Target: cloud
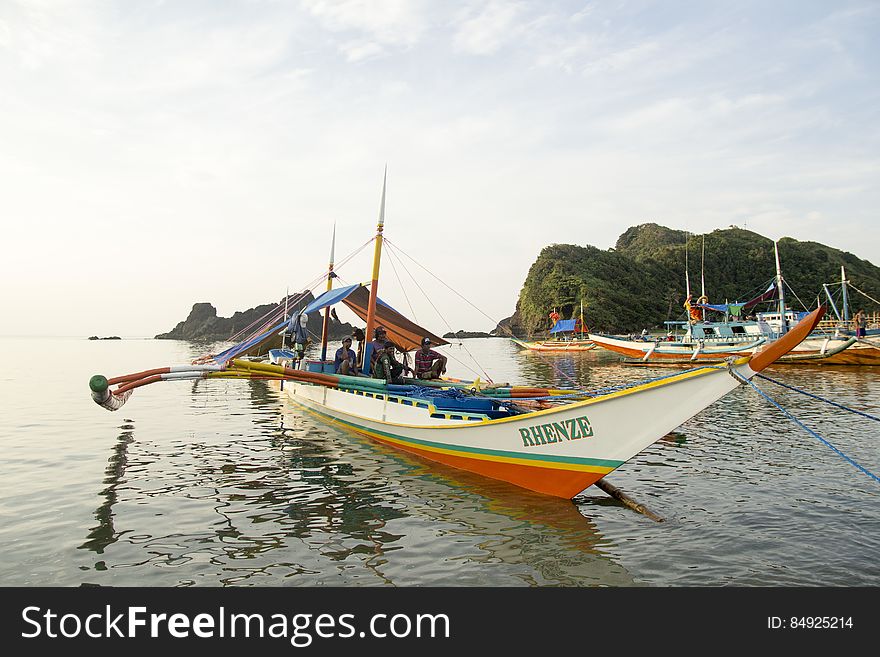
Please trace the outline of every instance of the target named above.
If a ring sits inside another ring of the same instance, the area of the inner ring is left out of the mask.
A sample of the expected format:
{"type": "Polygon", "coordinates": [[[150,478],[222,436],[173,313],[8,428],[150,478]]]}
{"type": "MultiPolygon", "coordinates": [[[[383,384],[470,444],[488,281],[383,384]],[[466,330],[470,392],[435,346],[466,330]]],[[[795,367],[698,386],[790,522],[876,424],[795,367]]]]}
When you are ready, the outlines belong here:
{"type": "Polygon", "coordinates": [[[487,55],[495,53],[502,47],[519,39],[525,30],[525,25],[521,20],[525,13],[525,4],[518,2],[510,2],[494,0],[488,3],[476,3],[477,7],[471,5],[461,12],[456,32],[453,37],[453,46],[456,51],[476,55],[487,55]]]}
{"type": "Polygon", "coordinates": [[[373,41],[381,45],[411,46],[418,42],[428,27],[427,11],[429,4],[422,0],[303,0],[302,5],[326,29],[332,32],[352,32],[359,33],[368,40],[373,41]]]}

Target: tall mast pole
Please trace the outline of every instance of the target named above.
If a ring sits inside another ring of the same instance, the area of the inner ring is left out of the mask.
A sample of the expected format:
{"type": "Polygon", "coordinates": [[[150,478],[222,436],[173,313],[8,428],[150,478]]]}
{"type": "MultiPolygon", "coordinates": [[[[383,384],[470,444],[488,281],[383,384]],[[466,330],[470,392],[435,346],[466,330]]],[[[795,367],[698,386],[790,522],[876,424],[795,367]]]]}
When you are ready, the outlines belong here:
{"type": "Polygon", "coordinates": [[[685,267],[686,289],[686,297],[689,298],[691,294],[689,279],[688,266],[688,248],[689,234],[686,235],[685,254],[685,267]]]}
{"type": "Polygon", "coordinates": [[[842,304],[844,328],[848,328],[849,318],[849,308],[847,288],[847,284],[844,266],[841,264],[841,276],[842,298],[842,304]]]}
{"type": "MultiPolygon", "coordinates": [[[[383,175],[383,186],[380,204],[380,209],[374,249],[373,267],[365,333],[365,340],[372,340],[373,333],[375,322],[376,302],[378,297],[378,284],[383,236],[385,213],[386,183],[387,181],[387,165],[383,175]]],[[[365,361],[363,364],[364,371],[368,371],[365,348],[365,361]]]]}
{"type": "Polygon", "coordinates": [[[774,241],[774,246],[776,270],[776,282],[778,290],[779,299],[780,325],[780,334],[786,333],[788,329],[785,313],[786,308],[785,307],[784,288],[778,249],[778,243],[774,241]]]}
{"type": "MultiPolygon", "coordinates": [[[[322,332],[322,340],[321,361],[326,361],[327,356],[329,328],[330,310],[330,306],[325,307],[322,332]]],[[[330,257],[329,260],[326,291],[330,291],[333,287],[335,251],[335,234],[336,230],[334,221],[331,243],[330,257]]]]}
{"type": "Polygon", "coordinates": [[[583,335],[585,331],[585,329],[583,317],[583,302],[581,298],[580,305],[580,326],[581,338],[583,338],[583,335]]]}
{"type": "MultiPolygon", "coordinates": [[[[705,234],[702,237],[701,264],[701,298],[708,300],[705,293],[704,263],[705,249],[705,234]]],[[[706,316],[706,310],[704,307],[702,310],[702,317],[705,322],[706,316]]]]}

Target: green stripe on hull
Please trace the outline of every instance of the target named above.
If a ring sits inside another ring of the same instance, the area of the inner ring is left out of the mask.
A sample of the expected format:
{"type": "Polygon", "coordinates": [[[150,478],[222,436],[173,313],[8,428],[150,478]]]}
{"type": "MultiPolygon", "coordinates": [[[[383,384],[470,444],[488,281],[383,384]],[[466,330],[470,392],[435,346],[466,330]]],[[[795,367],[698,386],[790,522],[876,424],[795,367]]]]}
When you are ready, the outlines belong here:
{"type": "Polygon", "coordinates": [[[463,455],[476,454],[492,457],[520,459],[526,461],[534,461],[537,466],[542,462],[549,463],[559,463],[615,469],[621,466],[624,461],[546,455],[542,456],[517,452],[483,449],[429,441],[407,437],[358,424],[319,410],[294,399],[294,402],[306,408],[356,430],[362,430],[413,445],[428,448],[440,449],[452,452],[457,452],[463,455]]]}

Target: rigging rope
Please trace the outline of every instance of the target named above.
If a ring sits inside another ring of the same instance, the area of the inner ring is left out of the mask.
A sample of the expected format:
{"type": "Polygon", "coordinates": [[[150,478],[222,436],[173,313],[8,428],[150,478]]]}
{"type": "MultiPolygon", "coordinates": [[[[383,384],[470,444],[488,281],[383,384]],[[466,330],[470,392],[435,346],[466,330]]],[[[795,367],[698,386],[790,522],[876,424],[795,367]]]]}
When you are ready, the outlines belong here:
{"type": "Polygon", "coordinates": [[[880,305],[880,301],[878,301],[852,284],[853,283],[848,283],[848,285],[867,298],[873,302],[879,305],[880,305]]]}
{"type": "Polygon", "coordinates": [[[812,436],[824,444],[849,463],[879,483],[880,483],[880,478],[875,474],[863,466],[847,455],[838,448],[802,423],[762,390],[753,382],[747,379],[731,368],[730,373],[735,378],[749,385],[793,422],[803,429],[812,436]]]}
{"type": "MultiPolygon", "coordinates": [[[[400,263],[421,292],[443,322],[448,328],[450,333],[455,333],[451,326],[426,293],[408,270],[402,260],[399,260],[400,263]]],[[[462,342],[459,340],[459,345],[466,351],[473,361],[480,369],[488,381],[492,383],[492,378],[479,362],[462,342]]],[[[393,246],[386,240],[386,243],[389,247],[389,253],[392,247],[396,251],[400,250],[393,246]]]]}
{"type": "MultiPolygon", "coordinates": [[[[226,360],[245,350],[240,347],[247,343],[246,349],[254,346],[267,337],[266,332],[271,331],[284,313],[284,299],[275,308],[234,335],[230,341],[240,337],[255,325],[259,324],[262,320],[269,316],[269,320],[261,324],[261,328],[253,332],[245,339],[241,339],[233,346],[217,355],[216,357],[226,360]],[[254,343],[254,340],[261,336],[263,338],[254,343]]],[[[323,272],[308,283],[303,292],[294,295],[294,305],[321,282],[326,280],[327,273],[323,272]]],[[[338,265],[339,269],[358,254],[375,239],[371,238],[342,259],[338,265]]],[[[286,295],[286,299],[290,302],[290,295],[286,295]]]]}
{"type": "Polygon", "coordinates": [[[487,314],[474,304],[426,268],[420,263],[398,247],[386,239],[385,243],[394,248],[394,250],[404,255],[430,275],[467,303],[472,307],[497,325],[501,323],[487,314]]]}
{"type": "Polygon", "coordinates": [[[783,277],[783,283],[794,296],[804,309],[805,310],[809,311],[809,309],[804,303],[798,296],[794,289],[787,283],[783,277]]]}
{"type": "MultiPolygon", "coordinates": [[[[414,321],[418,324],[418,320],[414,309],[406,292],[394,262],[394,258],[400,258],[390,249],[388,249],[389,257],[388,259],[391,265],[399,284],[401,290],[406,300],[414,321]]],[[[403,266],[402,262],[400,266],[403,266]]]]}
{"type": "MultiPolygon", "coordinates": [[[[418,284],[404,264],[399,258],[399,254],[404,255],[413,262],[476,310],[481,314],[486,317],[502,330],[507,332],[511,337],[515,337],[509,327],[505,326],[501,326],[501,322],[486,313],[429,270],[416,260],[386,239],[386,244],[390,245],[389,252],[394,249],[401,264],[410,276],[414,283],[418,286],[418,284]]],[[[551,360],[549,355],[535,352],[550,365],[553,370],[563,378],[578,386],[578,381],[557,367],[555,363],[551,360]]],[[[464,348],[479,367],[483,369],[479,363],[467,349],[462,342],[459,341],[459,345],[464,348]]]]}
{"type": "Polygon", "coordinates": [[[850,408],[834,401],[781,382],[759,373],[758,372],[757,376],[772,383],[799,393],[811,398],[819,400],[841,409],[867,418],[876,421],[880,422],[880,417],[875,416],[855,409],[850,408]]]}

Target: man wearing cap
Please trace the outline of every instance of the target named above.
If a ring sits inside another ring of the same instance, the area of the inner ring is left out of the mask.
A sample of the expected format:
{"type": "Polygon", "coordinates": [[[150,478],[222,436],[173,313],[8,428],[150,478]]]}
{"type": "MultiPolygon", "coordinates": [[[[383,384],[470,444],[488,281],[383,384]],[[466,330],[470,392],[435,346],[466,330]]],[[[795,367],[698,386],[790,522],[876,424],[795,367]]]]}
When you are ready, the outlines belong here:
{"type": "Polygon", "coordinates": [[[370,344],[372,348],[370,355],[370,371],[372,371],[378,358],[384,350],[387,339],[386,329],[381,326],[374,328],[374,338],[370,344]]]}
{"type": "Polygon", "coordinates": [[[347,336],[342,339],[342,347],[336,351],[334,366],[334,371],[339,374],[346,375],[358,375],[356,355],[354,351],[350,348],[352,344],[352,338],[347,336]]]}
{"type": "Polygon", "coordinates": [[[415,353],[415,377],[422,379],[435,379],[440,378],[440,375],[446,373],[447,358],[431,349],[431,341],[429,337],[424,337],[421,342],[421,349],[415,353]]]}
{"type": "Polygon", "coordinates": [[[389,340],[384,343],[384,347],[380,350],[376,360],[371,371],[373,378],[385,379],[386,384],[403,384],[405,380],[401,377],[405,371],[409,371],[408,367],[396,360],[394,355],[396,348],[395,344],[389,340]]]}

